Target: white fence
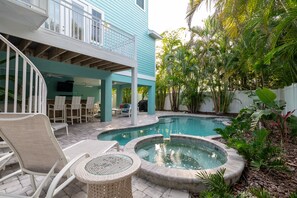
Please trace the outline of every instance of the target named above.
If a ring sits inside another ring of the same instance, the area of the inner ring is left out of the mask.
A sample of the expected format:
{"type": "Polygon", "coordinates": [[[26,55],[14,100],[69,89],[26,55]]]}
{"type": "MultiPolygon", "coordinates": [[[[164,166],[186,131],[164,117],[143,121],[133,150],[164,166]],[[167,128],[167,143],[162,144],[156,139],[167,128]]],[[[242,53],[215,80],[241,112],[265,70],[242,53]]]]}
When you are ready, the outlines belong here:
{"type": "MultiPolygon", "coordinates": [[[[282,89],[273,90],[277,95],[277,100],[282,100],[286,101],[286,107],[284,111],[284,113],[286,113],[295,109],[294,115],[297,116],[297,83],[296,83],[282,89]]],[[[230,105],[229,108],[229,113],[239,113],[239,111],[243,108],[252,104],[253,100],[252,98],[248,97],[248,91],[236,91],[235,94],[234,99],[230,105]]],[[[214,112],[214,108],[212,100],[210,97],[206,97],[200,109],[201,112],[214,112]]],[[[164,109],[165,110],[170,110],[170,105],[169,96],[167,96],[165,100],[164,109]]],[[[180,111],[186,111],[187,107],[183,105],[180,105],[179,108],[180,111]]]]}

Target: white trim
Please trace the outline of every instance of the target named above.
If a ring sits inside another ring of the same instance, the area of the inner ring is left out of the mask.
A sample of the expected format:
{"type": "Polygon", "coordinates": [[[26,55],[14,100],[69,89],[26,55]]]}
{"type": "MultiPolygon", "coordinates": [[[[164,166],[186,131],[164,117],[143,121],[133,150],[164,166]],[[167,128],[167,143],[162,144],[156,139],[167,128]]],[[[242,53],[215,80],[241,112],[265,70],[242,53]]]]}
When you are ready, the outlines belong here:
{"type": "Polygon", "coordinates": [[[140,9],[145,12],[146,10],[146,0],[143,0],[144,4],[144,8],[140,7],[137,3],[137,0],[135,0],[135,5],[140,9]]]}
{"type": "Polygon", "coordinates": [[[148,32],[149,36],[155,39],[160,39],[160,41],[163,37],[159,34],[153,30],[150,30],[149,28],[148,32]]]}
{"type": "Polygon", "coordinates": [[[93,29],[92,30],[93,26],[94,25],[90,25],[91,29],[90,28],[90,33],[89,37],[90,41],[88,42],[95,44],[100,44],[100,46],[103,46],[104,35],[102,34],[104,34],[103,30],[102,21],[104,21],[104,12],[100,9],[92,5],[90,5],[89,8],[88,13],[90,13],[93,18],[93,10],[99,13],[100,15],[101,13],[100,24],[100,29],[99,27],[100,35],[99,42],[96,42],[96,41],[92,39],[93,29]]]}
{"type": "MultiPolygon", "coordinates": [[[[141,79],[147,80],[156,81],[156,77],[145,75],[143,74],[139,74],[138,72],[138,78],[141,79]]],[[[114,72],[114,74],[120,75],[127,76],[131,77],[131,72],[129,71],[122,71],[118,72],[114,72]]]]}

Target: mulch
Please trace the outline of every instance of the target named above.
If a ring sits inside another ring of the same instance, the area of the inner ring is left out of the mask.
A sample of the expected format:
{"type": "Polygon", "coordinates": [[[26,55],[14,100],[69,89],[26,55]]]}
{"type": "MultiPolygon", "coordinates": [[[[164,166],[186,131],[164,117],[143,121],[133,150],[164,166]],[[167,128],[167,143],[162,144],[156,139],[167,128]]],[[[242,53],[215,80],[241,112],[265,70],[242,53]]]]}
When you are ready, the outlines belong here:
{"type": "MultiPolygon", "coordinates": [[[[297,192],[297,139],[290,138],[287,143],[283,143],[283,157],[286,163],[288,170],[284,171],[268,170],[256,170],[250,167],[246,167],[240,181],[235,184],[232,189],[235,195],[247,190],[251,188],[262,188],[269,192],[272,197],[280,197],[282,198],[289,197],[290,193],[297,192]]],[[[277,135],[273,137],[271,141],[275,143],[281,139],[277,135]]]]}

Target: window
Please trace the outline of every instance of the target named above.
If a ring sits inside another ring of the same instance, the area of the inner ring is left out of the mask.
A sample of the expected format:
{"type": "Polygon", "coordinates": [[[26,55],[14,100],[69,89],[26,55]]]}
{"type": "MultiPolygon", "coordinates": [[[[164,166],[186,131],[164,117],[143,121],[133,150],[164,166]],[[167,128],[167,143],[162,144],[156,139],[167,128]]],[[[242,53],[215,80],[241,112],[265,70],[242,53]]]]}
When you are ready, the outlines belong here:
{"type": "Polygon", "coordinates": [[[101,24],[102,14],[99,12],[93,9],[92,10],[92,32],[91,37],[92,41],[94,41],[96,43],[100,43],[101,39],[101,34],[102,28],[101,24]]]}
{"type": "Polygon", "coordinates": [[[60,32],[60,13],[61,15],[60,6],[60,1],[58,0],[57,2],[53,1],[50,1],[49,4],[49,12],[48,14],[49,16],[45,23],[45,28],[49,29],[56,32],[60,32]]]}
{"type": "Polygon", "coordinates": [[[84,26],[84,8],[78,4],[73,2],[72,9],[72,37],[81,40],[83,40],[84,26]]]}
{"type": "Polygon", "coordinates": [[[145,10],[145,8],[144,5],[145,7],[144,3],[145,5],[145,0],[136,0],[136,4],[142,9],[145,10]]]}

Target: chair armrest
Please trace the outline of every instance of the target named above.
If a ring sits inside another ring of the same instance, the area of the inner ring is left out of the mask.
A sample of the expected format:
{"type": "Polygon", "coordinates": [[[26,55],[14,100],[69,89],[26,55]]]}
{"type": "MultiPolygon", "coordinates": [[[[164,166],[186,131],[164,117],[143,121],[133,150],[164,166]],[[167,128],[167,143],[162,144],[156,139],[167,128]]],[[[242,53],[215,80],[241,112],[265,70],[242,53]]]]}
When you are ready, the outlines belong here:
{"type": "Polygon", "coordinates": [[[54,171],[59,162],[58,160],[53,166],[49,172],[43,180],[42,182],[39,186],[35,192],[32,196],[33,197],[39,197],[41,192],[42,192],[43,187],[47,184],[51,176],[54,175],[54,171]]]}
{"type": "Polygon", "coordinates": [[[12,152],[10,153],[5,153],[0,155],[1,156],[0,159],[0,170],[5,167],[6,163],[10,160],[14,153],[12,152]]]}
{"type": "MultiPolygon", "coordinates": [[[[53,166],[46,176],[38,187],[37,189],[32,196],[29,196],[33,198],[34,197],[40,197],[40,192],[41,194],[42,190],[46,184],[47,184],[50,179],[50,177],[54,174],[54,170],[56,167],[59,161],[57,161],[53,166]]],[[[7,197],[18,198],[28,198],[28,196],[19,195],[11,194],[4,194],[0,193],[0,197],[5,197],[9,198],[7,197]]]]}
{"type": "Polygon", "coordinates": [[[72,175],[65,181],[57,187],[58,184],[60,180],[71,167],[78,161],[82,158],[84,157],[86,158],[91,156],[87,153],[85,153],[76,157],[66,164],[62,170],[56,175],[51,184],[49,187],[46,197],[47,198],[51,198],[53,197],[66,186],[74,179],[76,178],[74,177],[76,176],[72,175]]]}
{"type": "Polygon", "coordinates": [[[54,107],[54,104],[48,104],[48,108],[53,107],[54,107]]]}
{"type": "Polygon", "coordinates": [[[72,108],[72,104],[65,104],[65,107],[64,108],[69,110],[70,109],[72,108]]]}

